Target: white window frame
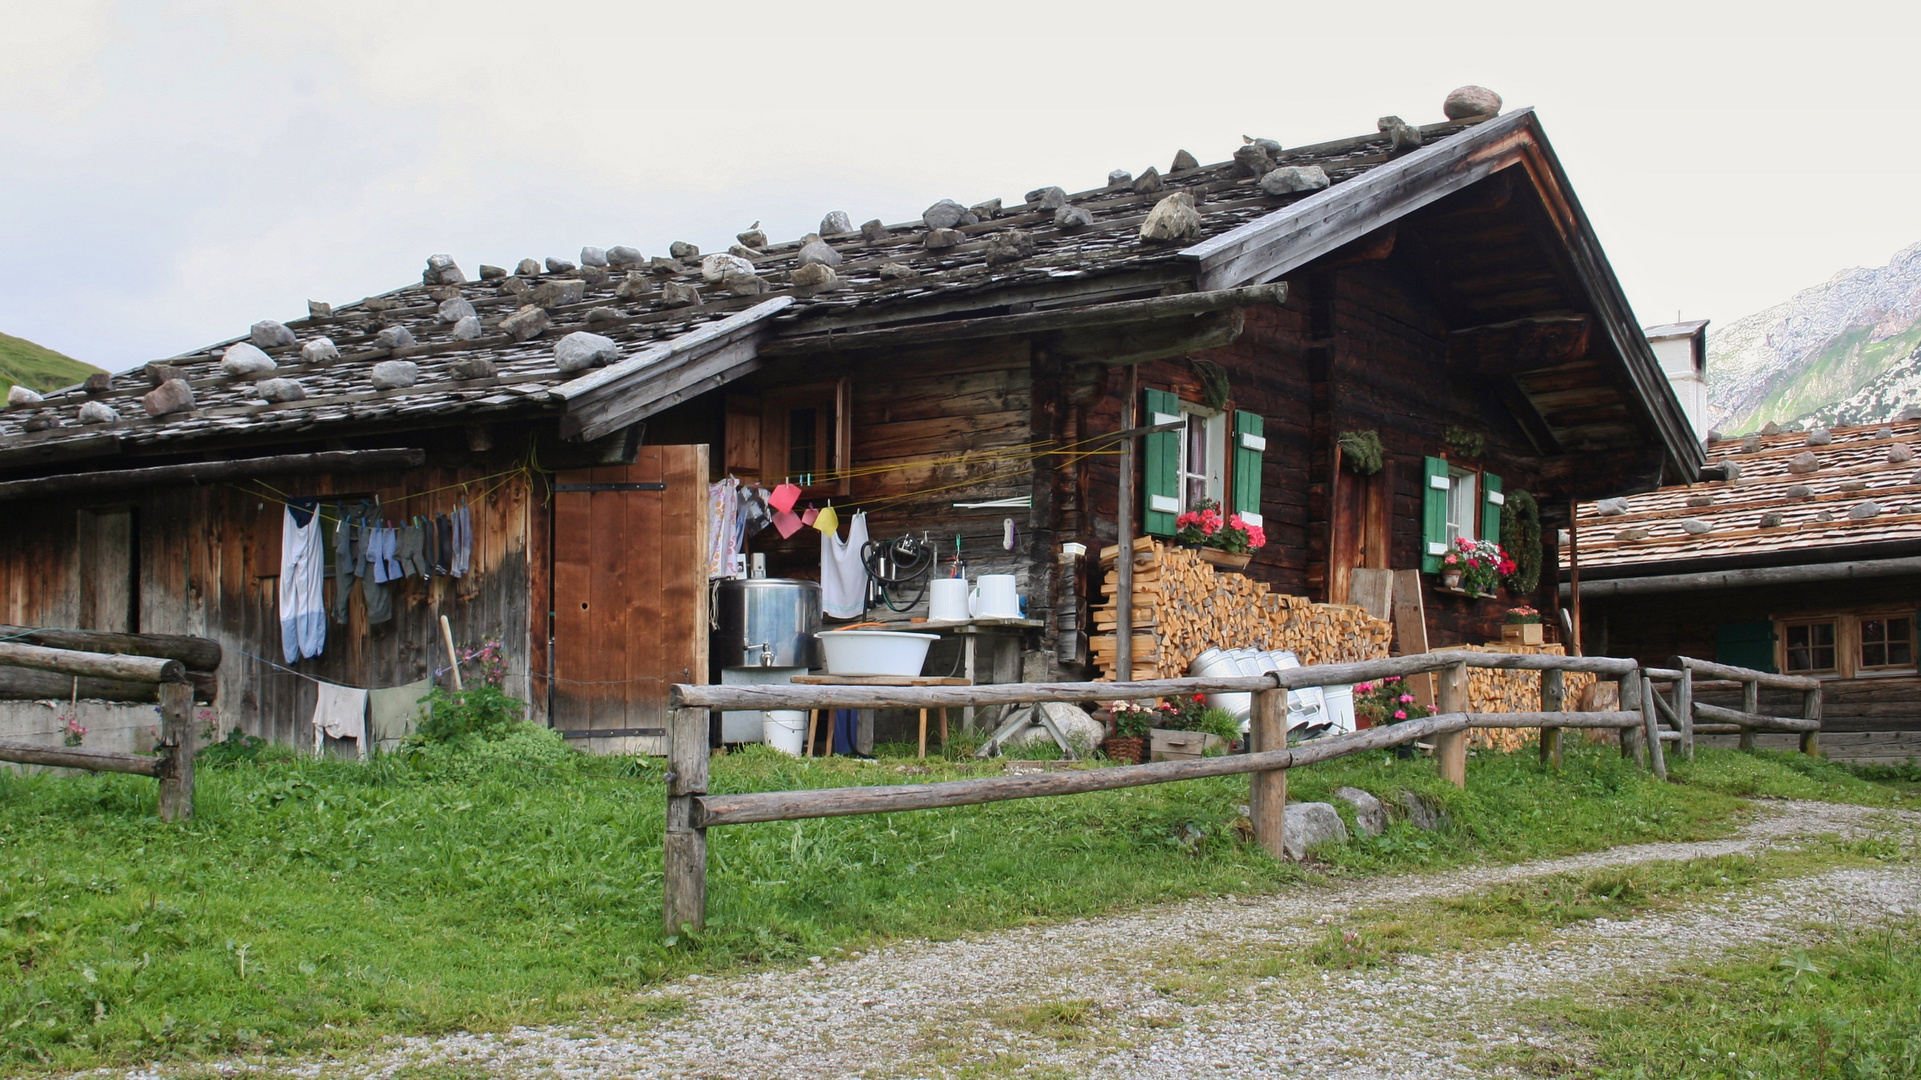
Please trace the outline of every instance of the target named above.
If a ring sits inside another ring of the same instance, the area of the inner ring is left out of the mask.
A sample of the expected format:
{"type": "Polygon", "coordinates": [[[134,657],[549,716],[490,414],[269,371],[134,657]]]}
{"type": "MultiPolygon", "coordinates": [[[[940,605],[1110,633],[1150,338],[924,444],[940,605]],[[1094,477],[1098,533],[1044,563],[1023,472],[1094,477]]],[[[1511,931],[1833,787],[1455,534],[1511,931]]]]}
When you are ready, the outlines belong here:
{"type": "Polygon", "coordinates": [[[1210,409],[1201,404],[1182,400],[1180,404],[1183,425],[1180,430],[1179,465],[1179,489],[1186,508],[1190,508],[1196,500],[1190,496],[1190,481],[1199,481],[1204,497],[1212,499],[1226,508],[1226,461],[1228,450],[1228,433],[1227,414],[1223,411],[1210,409]],[[1203,436],[1205,440],[1206,463],[1202,473],[1189,472],[1191,427],[1188,417],[1200,417],[1203,421],[1203,436]]]}
{"type": "Polygon", "coordinates": [[[1479,539],[1482,505],[1479,489],[1479,472],[1450,465],[1448,475],[1447,518],[1447,542],[1451,544],[1462,537],[1472,540],[1479,539]],[[1465,514],[1465,527],[1457,518],[1465,514]]]}

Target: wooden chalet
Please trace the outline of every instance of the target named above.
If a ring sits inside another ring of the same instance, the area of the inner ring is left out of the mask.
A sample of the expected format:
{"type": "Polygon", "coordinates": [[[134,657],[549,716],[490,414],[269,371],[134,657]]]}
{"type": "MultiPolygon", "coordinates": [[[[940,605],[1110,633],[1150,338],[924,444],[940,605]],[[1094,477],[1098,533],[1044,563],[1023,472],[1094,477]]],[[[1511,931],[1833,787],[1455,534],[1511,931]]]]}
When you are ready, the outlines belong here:
{"type": "MultiPolygon", "coordinates": [[[[1868,761],[1904,761],[1921,751],[1921,672],[1917,668],[1917,618],[1921,597],[1921,420],[1770,434],[1712,443],[1699,483],[1669,486],[1624,500],[1580,505],[1572,550],[1563,551],[1562,591],[1571,604],[1577,577],[1584,646],[1588,652],[1663,663],[1676,654],[1705,658],[1764,671],[1813,676],[1824,681],[1821,747],[1832,757],[1868,761]]],[[[1787,694],[1771,703],[1764,692],[1764,710],[1794,707],[1787,694]]],[[[1706,701],[1739,708],[1738,696],[1706,701]]]]}
{"type": "MultiPolygon", "coordinates": [[[[927,536],[948,555],[957,535],[971,574],[1015,572],[1033,620],[1018,667],[1025,676],[1088,675],[1088,608],[1100,600],[1093,560],[1062,561],[1063,544],[1113,544],[1126,514],[1133,535],[1171,533],[1175,513],[1203,494],[1260,518],[1270,541],[1246,571],[1281,592],[1343,603],[1351,567],[1436,569],[1439,544],[1497,528],[1504,494],[1532,492],[1553,537],[1570,504],[1692,480],[1703,456],[1533,111],[1523,110],[1266,153],[1256,144],[1205,167],[1183,152],[1172,168],[1071,193],[1053,187],[953,214],[778,243],[745,234],[732,271],[677,244],[674,256],[602,267],[430,268],[423,283],[286,322],[295,342],[266,347],[279,369],[242,378],[221,373],[223,343],[0,412],[0,499],[10,504],[0,546],[0,615],[9,624],[200,634],[229,646],[212,706],[224,723],[296,743],[305,738],[316,687],[279,669],[275,582],[285,498],[377,504],[396,520],[472,505],[475,551],[466,577],[407,580],[394,592],[395,618],[371,628],[357,590],[321,655],[292,666],[313,677],[364,688],[409,684],[441,668],[440,615],[464,644],[498,636],[511,662],[510,690],[532,702],[535,716],[603,750],[654,749],[668,683],[709,678],[706,485],[726,474],[767,484],[802,479],[808,504],[867,510],[872,537],[927,536]],[[1121,506],[1116,439],[1131,386],[1137,426],[1180,424],[1143,437],[1131,505],[1121,506]],[[582,329],[612,338],[619,357],[584,371],[557,370],[556,340],[582,329]],[[1369,476],[1344,466],[1339,438],[1375,432],[1384,462],[1369,476]],[[185,380],[192,406],[150,416],[142,398],[168,379],[185,380]],[[412,384],[375,388],[373,369],[396,359],[418,366],[412,384]],[[303,398],[265,401],[267,376],[297,380],[303,398]],[[301,349],[323,335],[341,355],[305,362],[301,349]],[[81,423],[86,403],[110,405],[119,419],[81,423]],[[1172,238],[1143,237],[1150,211],[1172,238]]],[[[1551,572],[1536,597],[1475,599],[1430,590],[1425,607],[1430,646],[1495,638],[1509,603],[1553,601],[1551,572]]],[[[749,537],[776,576],[818,576],[820,535],[749,537]]]]}

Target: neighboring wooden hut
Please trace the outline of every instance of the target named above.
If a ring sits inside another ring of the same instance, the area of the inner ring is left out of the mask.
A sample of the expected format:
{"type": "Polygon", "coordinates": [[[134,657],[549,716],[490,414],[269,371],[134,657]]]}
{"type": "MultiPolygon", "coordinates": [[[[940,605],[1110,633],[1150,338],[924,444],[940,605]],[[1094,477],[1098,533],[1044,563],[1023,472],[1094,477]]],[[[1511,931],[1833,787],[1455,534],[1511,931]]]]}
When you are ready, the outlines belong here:
{"type": "MultiPolygon", "coordinates": [[[[275,591],[283,499],[306,496],[399,518],[474,507],[474,563],[468,575],[401,582],[392,620],[371,626],[358,588],[321,656],[292,665],[303,674],[365,688],[404,685],[443,668],[436,625],[445,614],[462,644],[503,641],[511,690],[534,702],[536,716],[602,750],[655,748],[668,682],[708,678],[707,484],[727,475],[766,484],[798,479],[808,504],[867,510],[872,537],[925,536],[947,554],[958,536],[971,573],[1015,572],[1035,620],[1016,668],[1030,675],[1086,674],[1092,567],[1061,558],[1064,543],[1111,544],[1126,513],[1132,532],[1167,533],[1184,502],[1204,493],[1261,518],[1270,541],[1247,571],[1282,591],[1342,602],[1351,567],[1437,568],[1436,548],[1457,534],[1498,531],[1504,497],[1532,491],[1552,527],[1557,506],[1693,478],[1701,453],[1531,110],[1416,127],[1384,120],[1380,134],[1277,152],[1254,142],[1212,167],[1191,158],[1075,194],[1044,186],[1017,203],[936,204],[917,222],[854,228],[830,214],[824,236],[774,244],[750,229],[730,255],[701,255],[688,244],[651,260],[622,247],[467,277],[438,255],[418,285],[254,330],[276,370],[236,373],[223,344],[0,412],[0,497],[21,524],[0,538],[0,622],[203,634],[227,645],[215,707],[223,721],[298,742],[314,704],[314,684],[280,671],[275,591]],[[1119,506],[1115,439],[1130,386],[1139,423],[1172,416],[1185,426],[1145,437],[1133,505],[1119,506]],[[1343,433],[1379,439],[1379,469],[1359,472],[1340,448],[1343,433]]],[[[1503,601],[1428,592],[1426,635],[1435,646],[1497,636],[1503,601]]],[[[817,576],[820,535],[749,537],[776,575],[817,576]]]]}
{"type": "MultiPolygon", "coordinates": [[[[1815,676],[1825,681],[1822,747],[1829,755],[1856,760],[1904,761],[1921,750],[1921,672],[1917,672],[1917,612],[1921,609],[1921,518],[1921,421],[1757,435],[1711,444],[1699,484],[1670,486],[1632,499],[1583,504],[1578,515],[1577,549],[1563,559],[1562,592],[1572,598],[1575,566],[1586,651],[1663,663],[1673,655],[1695,656],[1765,671],[1815,676]]],[[[1762,711],[1799,707],[1785,696],[1762,711]]]]}

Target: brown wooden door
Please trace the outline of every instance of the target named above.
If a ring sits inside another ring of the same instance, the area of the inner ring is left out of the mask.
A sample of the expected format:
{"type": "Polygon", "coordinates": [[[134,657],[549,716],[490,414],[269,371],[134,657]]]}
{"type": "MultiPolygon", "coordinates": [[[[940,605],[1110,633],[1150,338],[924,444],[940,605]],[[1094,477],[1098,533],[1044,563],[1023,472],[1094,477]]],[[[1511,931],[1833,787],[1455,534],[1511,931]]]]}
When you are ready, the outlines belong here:
{"type": "Polygon", "coordinates": [[[1337,447],[1329,579],[1329,603],[1350,603],[1351,570],[1360,567],[1383,569],[1388,567],[1390,470],[1386,467],[1371,476],[1359,475],[1340,467],[1337,447]]]}
{"type": "Polygon", "coordinates": [[[596,753],[664,753],[668,690],[674,682],[705,683],[708,663],[707,516],[707,446],[642,446],[634,464],[558,472],[553,513],[554,671],[552,722],[577,746],[596,753]]]}

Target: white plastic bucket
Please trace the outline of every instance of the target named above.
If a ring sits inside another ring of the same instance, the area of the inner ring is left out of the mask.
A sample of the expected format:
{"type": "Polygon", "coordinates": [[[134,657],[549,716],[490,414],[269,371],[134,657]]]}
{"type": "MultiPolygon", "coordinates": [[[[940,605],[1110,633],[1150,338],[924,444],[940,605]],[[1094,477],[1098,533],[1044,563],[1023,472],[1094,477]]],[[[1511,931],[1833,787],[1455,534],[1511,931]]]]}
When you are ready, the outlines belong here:
{"type": "Polygon", "coordinates": [[[975,588],[970,595],[970,611],[974,618],[1000,618],[1017,619],[1021,617],[1020,603],[1017,591],[1017,579],[1015,575],[983,575],[977,579],[975,588]]]}
{"type": "Polygon", "coordinates": [[[970,582],[963,578],[932,579],[930,586],[929,620],[934,621],[964,622],[970,618],[969,603],[970,582]]]}
{"type": "MultiPolygon", "coordinates": [[[[1209,648],[1196,657],[1190,666],[1189,674],[1196,677],[1215,678],[1239,677],[1244,672],[1232,653],[1215,648],[1209,648]]],[[[1252,695],[1248,693],[1209,694],[1206,700],[1209,707],[1223,709],[1244,723],[1251,716],[1252,695]]]]}
{"type": "Polygon", "coordinates": [[[795,758],[803,755],[807,715],[805,711],[776,710],[762,712],[762,742],[795,758]]]}
{"type": "Polygon", "coordinates": [[[1321,688],[1324,703],[1323,718],[1332,723],[1332,732],[1347,733],[1355,731],[1355,716],[1352,685],[1343,686],[1325,686],[1321,688]]]}

